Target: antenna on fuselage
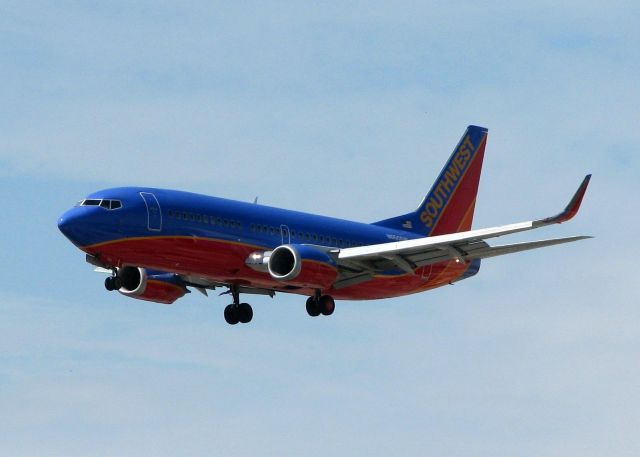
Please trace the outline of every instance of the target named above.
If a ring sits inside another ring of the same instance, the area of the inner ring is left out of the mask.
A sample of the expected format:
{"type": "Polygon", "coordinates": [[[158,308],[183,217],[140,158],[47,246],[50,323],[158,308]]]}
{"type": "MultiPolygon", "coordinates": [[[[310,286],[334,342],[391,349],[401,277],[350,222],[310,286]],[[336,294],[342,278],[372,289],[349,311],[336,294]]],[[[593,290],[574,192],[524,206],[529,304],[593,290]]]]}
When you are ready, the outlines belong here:
{"type": "Polygon", "coordinates": [[[258,196],[256,196],[253,202],[253,204],[258,204],[258,196]]]}

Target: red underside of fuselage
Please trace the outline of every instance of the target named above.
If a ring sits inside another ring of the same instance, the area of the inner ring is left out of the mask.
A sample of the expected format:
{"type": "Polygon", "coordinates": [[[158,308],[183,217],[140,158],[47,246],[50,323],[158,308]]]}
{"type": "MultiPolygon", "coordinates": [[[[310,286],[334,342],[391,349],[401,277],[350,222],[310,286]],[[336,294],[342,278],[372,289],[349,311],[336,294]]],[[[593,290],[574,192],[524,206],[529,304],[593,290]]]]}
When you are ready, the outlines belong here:
{"type": "MultiPolygon", "coordinates": [[[[88,254],[96,256],[103,262],[111,266],[121,267],[126,265],[196,276],[213,282],[242,285],[310,296],[314,294],[314,289],[309,287],[291,288],[287,284],[274,280],[269,274],[255,271],[245,265],[245,261],[251,252],[266,248],[240,243],[193,237],[147,237],[121,239],[82,248],[88,254]]],[[[377,275],[368,281],[355,285],[338,289],[331,288],[321,291],[337,299],[354,300],[378,299],[405,295],[423,291],[445,285],[459,278],[468,269],[468,264],[450,261],[419,268],[415,274],[377,275]]],[[[303,273],[312,283],[315,275],[320,282],[327,277],[336,277],[336,271],[333,267],[315,262],[304,262],[303,273]]]]}

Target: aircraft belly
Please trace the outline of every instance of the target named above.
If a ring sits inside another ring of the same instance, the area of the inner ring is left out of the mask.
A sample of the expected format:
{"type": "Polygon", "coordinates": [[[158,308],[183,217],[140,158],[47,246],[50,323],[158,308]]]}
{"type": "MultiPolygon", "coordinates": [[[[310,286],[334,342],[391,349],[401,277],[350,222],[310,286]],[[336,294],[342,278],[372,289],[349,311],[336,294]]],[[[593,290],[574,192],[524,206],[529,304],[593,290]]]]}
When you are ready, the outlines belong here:
{"type": "MultiPolygon", "coordinates": [[[[161,237],[125,238],[83,248],[87,253],[98,256],[103,262],[114,266],[131,265],[186,275],[193,275],[218,283],[234,283],[256,288],[272,289],[277,291],[305,295],[313,295],[314,289],[304,285],[298,286],[288,285],[272,279],[268,273],[258,272],[245,266],[245,260],[251,252],[264,247],[241,243],[193,237],[161,237]]],[[[338,289],[329,288],[322,291],[337,299],[348,300],[365,300],[387,298],[411,294],[442,286],[454,281],[464,274],[469,266],[451,261],[420,268],[414,274],[384,275],[376,275],[368,281],[338,289]]]]}

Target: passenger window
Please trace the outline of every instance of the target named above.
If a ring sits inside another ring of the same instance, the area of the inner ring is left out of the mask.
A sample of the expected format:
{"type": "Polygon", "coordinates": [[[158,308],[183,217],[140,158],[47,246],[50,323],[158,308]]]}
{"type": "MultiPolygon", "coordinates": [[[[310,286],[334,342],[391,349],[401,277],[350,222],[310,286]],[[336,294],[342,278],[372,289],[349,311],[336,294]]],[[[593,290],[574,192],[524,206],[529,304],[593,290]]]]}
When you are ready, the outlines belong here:
{"type": "Polygon", "coordinates": [[[208,216],[206,215],[201,216],[203,217],[203,223],[208,224],[209,222],[208,216]]]}
{"type": "Polygon", "coordinates": [[[198,222],[202,222],[202,215],[198,214],[197,216],[197,220],[198,222]]]}

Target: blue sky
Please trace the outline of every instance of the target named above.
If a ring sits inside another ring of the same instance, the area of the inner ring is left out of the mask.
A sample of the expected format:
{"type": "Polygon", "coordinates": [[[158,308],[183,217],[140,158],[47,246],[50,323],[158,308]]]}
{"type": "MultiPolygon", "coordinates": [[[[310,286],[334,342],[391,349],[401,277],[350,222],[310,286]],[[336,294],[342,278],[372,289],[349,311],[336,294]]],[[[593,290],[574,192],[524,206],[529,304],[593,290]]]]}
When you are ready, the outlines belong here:
{"type": "Polygon", "coordinates": [[[491,2],[481,5],[464,2],[274,2],[17,2],[0,3],[0,190],[3,200],[0,276],[0,454],[16,456],[47,455],[292,455],[603,456],[636,456],[640,451],[639,312],[636,271],[639,182],[640,39],[637,2],[491,2]],[[57,230],[56,217],[90,191],[125,184],[172,187],[268,204],[370,222],[405,212],[418,204],[467,124],[488,126],[490,132],[474,227],[485,227],[550,215],[561,209],[586,172],[595,174],[582,210],[574,221],[524,238],[593,234],[594,240],[486,261],[475,279],[420,295],[374,302],[340,302],[332,319],[308,319],[301,297],[253,298],[255,318],[250,326],[228,327],[221,316],[227,298],[193,294],[168,307],[105,293],[101,279],[57,230]]]}

